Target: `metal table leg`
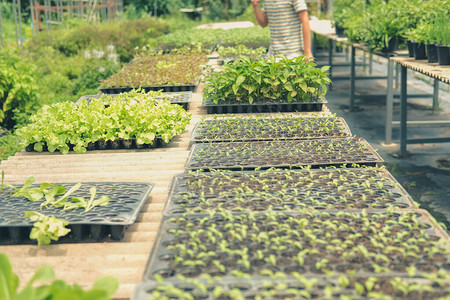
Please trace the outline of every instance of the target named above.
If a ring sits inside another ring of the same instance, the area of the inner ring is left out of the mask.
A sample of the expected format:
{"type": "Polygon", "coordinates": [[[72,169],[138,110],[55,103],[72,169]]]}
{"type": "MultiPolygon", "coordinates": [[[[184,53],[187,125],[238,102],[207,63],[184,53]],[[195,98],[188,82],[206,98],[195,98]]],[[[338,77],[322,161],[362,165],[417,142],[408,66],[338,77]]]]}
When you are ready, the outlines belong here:
{"type": "Polygon", "coordinates": [[[393,83],[394,63],[390,58],[388,61],[388,72],[387,85],[386,106],[386,110],[385,133],[385,143],[389,145],[392,141],[392,132],[393,110],[393,83]]]}
{"type": "Polygon", "coordinates": [[[328,63],[330,67],[329,70],[330,78],[332,78],[332,70],[333,66],[332,62],[333,50],[333,40],[331,39],[329,39],[329,43],[328,56],[328,63]]]}
{"type": "Polygon", "coordinates": [[[434,86],[433,101],[432,110],[434,111],[438,111],[439,109],[439,83],[438,79],[435,79],[434,82],[434,86]]]}
{"type": "Polygon", "coordinates": [[[400,157],[405,157],[407,153],[407,68],[403,65],[401,66],[400,83],[400,107],[401,111],[400,118],[400,157]]]}
{"type": "Polygon", "coordinates": [[[351,49],[351,61],[350,80],[350,103],[349,107],[350,111],[353,111],[354,109],[355,103],[355,48],[352,44],[351,49]]]}

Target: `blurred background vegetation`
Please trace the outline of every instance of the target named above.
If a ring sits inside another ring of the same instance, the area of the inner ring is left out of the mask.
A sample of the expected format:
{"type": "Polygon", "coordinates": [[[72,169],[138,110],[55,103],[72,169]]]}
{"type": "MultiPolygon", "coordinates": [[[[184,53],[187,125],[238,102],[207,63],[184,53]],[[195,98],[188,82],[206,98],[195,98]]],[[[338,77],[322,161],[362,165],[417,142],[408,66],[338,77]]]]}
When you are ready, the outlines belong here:
{"type": "MultiPolygon", "coordinates": [[[[222,32],[207,33],[207,29],[195,40],[195,34],[184,34],[199,24],[220,21],[249,21],[256,22],[250,0],[124,0],[120,4],[121,10],[114,10],[114,18],[106,18],[99,13],[88,17],[75,16],[63,11],[57,22],[47,24],[42,16],[42,26],[39,30],[33,26],[30,4],[40,1],[21,1],[20,6],[20,17],[16,9],[18,0],[0,0],[0,35],[2,44],[0,46],[0,160],[4,159],[20,150],[14,132],[17,128],[27,124],[30,115],[42,106],[62,101],[75,101],[84,95],[97,94],[99,81],[112,75],[125,64],[132,60],[137,49],[162,46],[166,43],[181,44],[199,42],[218,35],[222,36],[222,32]],[[201,18],[180,12],[181,8],[198,8],[202,9],[201,18]]],[[[268,32],[256,27],[252,29],[243,29],[227,35],[226,40],[241,39],[255,31],[258,45],[270,37],[268,32]]],[[[63,0],[51,0],[50,5],[57,3],[63,0]]],[[[313,15],[316,9],[314,5],[310,7],[313,15]]],[[[116,3],[121,0],[112,0],[116,3]]]]}

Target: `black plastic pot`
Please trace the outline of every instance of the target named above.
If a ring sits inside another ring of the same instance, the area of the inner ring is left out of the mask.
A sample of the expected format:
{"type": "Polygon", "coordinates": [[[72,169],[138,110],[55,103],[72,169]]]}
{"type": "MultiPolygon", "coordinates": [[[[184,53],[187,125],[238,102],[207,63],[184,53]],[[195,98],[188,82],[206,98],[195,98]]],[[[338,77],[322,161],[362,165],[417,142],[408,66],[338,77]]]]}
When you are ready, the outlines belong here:
{"type": "Polygon", "coordinates": [[[437,49],[436,45],[434,44],[427,43],[426,48],[427,56],[429,64],[430,63],[434,63],[438,62],[438,58],[437,49]]]}
{"type": "Polygon", "coordinates": [[[346,36],[346,34],[344,32],[344,28],[340,27],[339,25],[335,24],[336,35],[340,37],[346,36]]]}
{"type": "Polygon", "coordinates": [[[413,42],[410,40],[407,41],[408,55],[410,57],[414,57],[414,51],[413,42]]]}
{"type": "Polygon", "coordinates": [[[396,50],[397,50],[398,42],[398,38],[393,38],[389,40],[388,45],[388,46],[383,48],[381,51],[381,52],[386,53],[392,52],[396,50]]]}
{"type": "Polygon", "coordinates": [[[426,57],[425,44],[416,42],[413,42],[414,50],[414,56],[416,60],[421,60],[426,59],[426,57]]]}
{"type": "Polygon", "coordinates": [[[438,61],[439,65],[450,65],[450,47],[447,45],[437,45],[438,61]]]}

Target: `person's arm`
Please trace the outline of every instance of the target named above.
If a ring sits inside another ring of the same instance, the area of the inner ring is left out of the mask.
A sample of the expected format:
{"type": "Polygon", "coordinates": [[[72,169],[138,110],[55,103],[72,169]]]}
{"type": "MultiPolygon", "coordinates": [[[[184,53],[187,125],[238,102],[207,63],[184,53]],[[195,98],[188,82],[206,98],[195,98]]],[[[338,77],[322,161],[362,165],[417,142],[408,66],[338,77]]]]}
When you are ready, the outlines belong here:
{"type": "Polygon", "coordinates": [[[311,49],[311,34],[309,20],[309,16],[307,10],[303,10],[299,12],[298,11],[298,16],[302,24],[303,44],[304,50],[304,54],[307,58],[311,58],[313,57],[311,49]]]}
{"type": "Polygon", "coordinates": [[[251,1],[254,11],[256,18],[260,26],[264,28],[265,27],[268,25],[268,18],[266,13],[262,11],[259,5],[260,0],[251,0],[251,1]]]}

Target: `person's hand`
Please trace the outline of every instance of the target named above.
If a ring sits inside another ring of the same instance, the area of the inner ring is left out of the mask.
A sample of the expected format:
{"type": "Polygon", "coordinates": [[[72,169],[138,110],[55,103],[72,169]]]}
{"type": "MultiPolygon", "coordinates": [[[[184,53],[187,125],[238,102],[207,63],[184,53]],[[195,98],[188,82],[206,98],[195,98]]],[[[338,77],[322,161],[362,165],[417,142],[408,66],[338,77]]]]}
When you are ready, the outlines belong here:
{"type": "Polygon", "coordinates": [[[259,5],[260,0],[251,0],[252,5],[255,6],[259,5]]]}
{"type": "Polygon", "coordinates": [[[314,58],[311,51],[308,51],[304,53],[304,55],[307,59],[309,61],[313,61],[314,59],[314,58]]]}

